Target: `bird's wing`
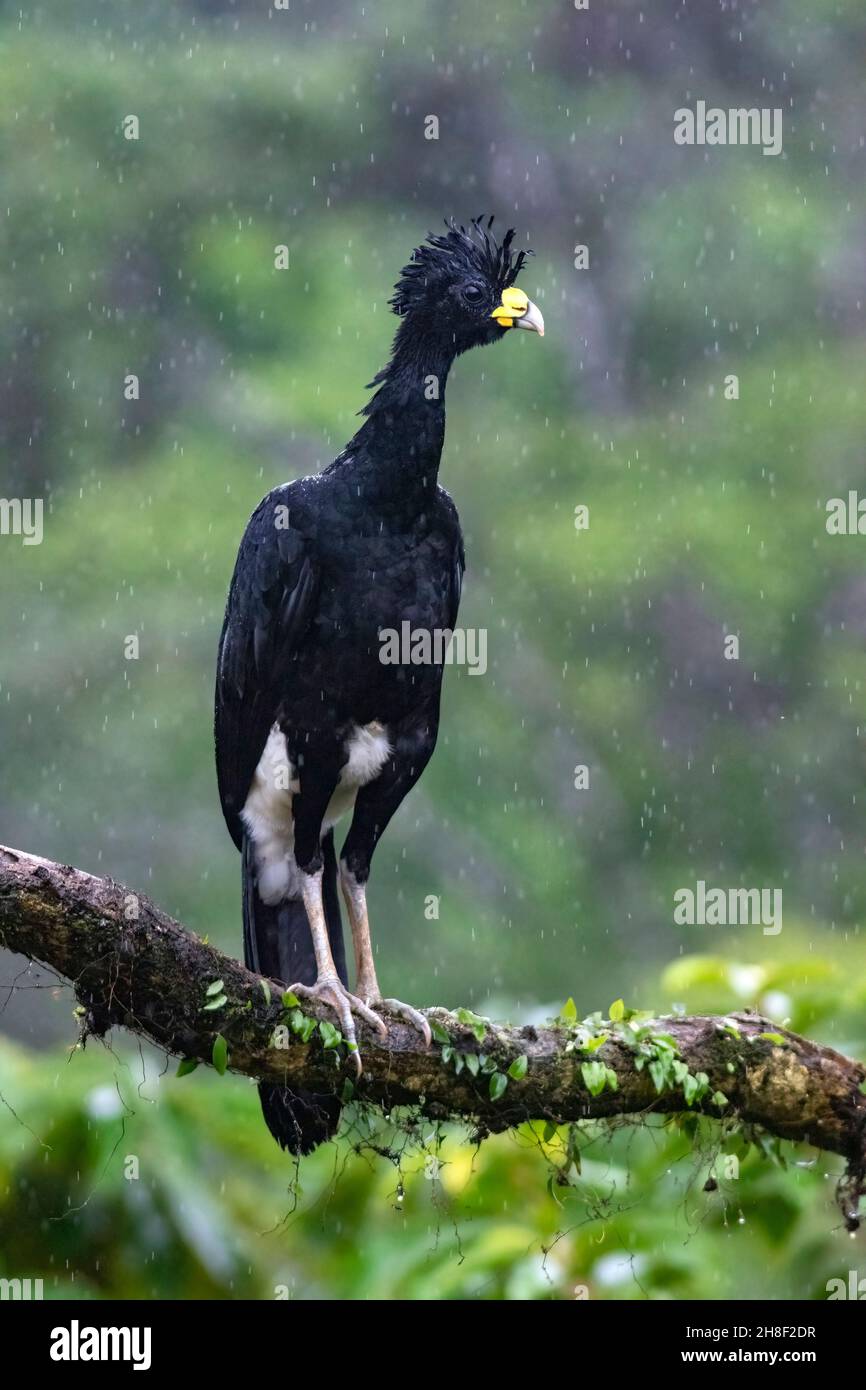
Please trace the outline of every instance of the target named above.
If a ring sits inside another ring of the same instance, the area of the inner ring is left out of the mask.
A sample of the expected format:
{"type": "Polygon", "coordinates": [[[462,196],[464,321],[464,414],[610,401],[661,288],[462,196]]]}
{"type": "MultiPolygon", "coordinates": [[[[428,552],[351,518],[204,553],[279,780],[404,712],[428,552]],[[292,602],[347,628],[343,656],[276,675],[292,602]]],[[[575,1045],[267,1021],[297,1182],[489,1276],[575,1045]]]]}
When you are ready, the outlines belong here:
{"type": "Polygon", "coordinates": [[[453,535],[454,549],[453,563],[449,577],[448,598],[449,608],[448,627],[453,630],[456,625],[465,570],[465,550],[457,511],[452,499],[445,489],[440,486],[438,490],[439,501],[453,535]]]}
{"type": "Polygon", "coordinates": [[[449,595],[450,609],[448,627],[453,630],[456,626],[462,590],[462,584],[465,571],[465,558],[463,542],[461,536],[456,552],[452,571],[449,595]]]}
{"type": "Polygon", "coordinates": [[[309,542],[290,525],[291,500],[283,488],[266,497],[252,516],[240,546],[228,598],[218,655],[215,701],[215,738],[218,781],[223,813],[235,844],[241,849],[243,829],[240,817],[257,764],[286,692],[290,662],[315,610],[318,574],[309,542]]]}

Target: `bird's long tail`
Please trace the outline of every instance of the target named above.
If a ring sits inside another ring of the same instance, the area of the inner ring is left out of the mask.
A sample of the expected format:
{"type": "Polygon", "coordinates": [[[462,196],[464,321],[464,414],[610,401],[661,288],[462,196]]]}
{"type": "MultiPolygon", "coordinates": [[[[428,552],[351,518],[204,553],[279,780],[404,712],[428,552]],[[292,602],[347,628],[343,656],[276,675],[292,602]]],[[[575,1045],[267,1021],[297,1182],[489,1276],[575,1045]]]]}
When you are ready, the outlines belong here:
{"type": "MultiPolygon", "coordinates": [[[[263,903],[257,891],[254,855],[249,839],[245,837],[242,858],[243,915],[245,965],[258,973],[283,982],[287,986],[293,983],[314,984],[317,971],[311,935],[304,905],[300,899],[285,901],[273,907],[263,903]]],[[[338,1127],[341,1107],[336,1097],[288,1089],[263,1081],[258,1088],[264,1118],[272,1135],[280,1145],[295,1154],[306,1154],[332,1137],[338,1127]]],[[[333,835],[331,830],[322,841],[324,861],[323,896],[332,954],[341,980],[347,982],[345,955],[337,882],[337,869],[333,835]]]]}

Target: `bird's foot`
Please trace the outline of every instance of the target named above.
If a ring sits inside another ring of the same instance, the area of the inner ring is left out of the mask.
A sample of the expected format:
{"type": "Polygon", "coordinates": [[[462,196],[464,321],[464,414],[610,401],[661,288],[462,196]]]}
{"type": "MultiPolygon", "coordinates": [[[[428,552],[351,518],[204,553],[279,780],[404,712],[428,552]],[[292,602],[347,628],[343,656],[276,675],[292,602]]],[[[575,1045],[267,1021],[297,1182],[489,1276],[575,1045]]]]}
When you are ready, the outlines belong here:
{"type": "Polygon", "coordinates": [[[349,992],[337,976],[330,977],[320,976],[314,985],[295,984],[290,987],[290,992],[301,998],[314,999],[328,1004],[335,1012],[339,1020],[341,1032],[349,1047],[358,1075],[362,1073],[362,1063],[358,1046],[353,1015],[355,1014],[387,1039],[387,1028],[382,1018],[359,997],[349,992]]]}
{"type": "Polygon", "coordinates": [[[415,1008],[397,999],[391,998],[386,998],[376,995],[369,997],[365,995],[368,1004],[397,1016],[417,1028],[424,1038],[425,1046],[429,1048],[432,1042],[432,1034],[430,1025],[425,1015],[415,1008]]]}

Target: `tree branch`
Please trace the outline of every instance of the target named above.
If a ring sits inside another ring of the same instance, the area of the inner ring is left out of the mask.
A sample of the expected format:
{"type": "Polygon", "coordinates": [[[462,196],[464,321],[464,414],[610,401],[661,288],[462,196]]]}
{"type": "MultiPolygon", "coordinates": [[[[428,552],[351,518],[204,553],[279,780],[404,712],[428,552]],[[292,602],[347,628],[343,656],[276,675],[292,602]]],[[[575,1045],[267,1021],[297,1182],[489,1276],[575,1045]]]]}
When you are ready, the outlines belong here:
{"type": "MultiPolygon", "coordinates": [[[[184,928],[145,898],[111,881],[0,846],[0,945],[47,965],[70,980],[85,1011],[83,1036],[102,1036],[112,1025],[122,1025],[170,1053],[210,1064],[217,1033],[227,1041],[229,1070],[314,1091],[338,1091],[355,1071],[342,1065],[317,1028],[308,1041],[287,1026],[280,985],[267,983],[184,928]],[[213,1010],[204,1007],[224,994],[226,1002],[213,1010]],[[222,991],[206,993],[215,981],[222,981],[222,991]]],[[[432,1118],[469,1117],[481,1136],[533,1119],[561,1123],[651,1112],[676,1113],[690,1110],[682,1084],[669,1084],[660,1095],[626,1025],[610,1025],[611,1036],[591,1053],[581,1049],[582,1036],[563,1026],[510,1028],[489,1023],[481,1041],[472,1027],[441,1008],[426,1011],[454,1052],[443,1057],[441,1041],[426,1051],[416,1029],[389,1018],[389,1044],[362,1026],[358,1035],[365,1066],[356,1097],[385,1109],[406,1104],[432,1118]],[[466,1065],[456,1074],[455,1055],[485,1056],[501,1076],[517,1058],[523,1058],[499,1099],[492,1099],[490,1073],[466,1065]],[[597,1062],[615,1073],[616,1090],[609,1080],[599,1095],[587,1062],[597,1062]]],[[[675,1045],[671,1055],[687,1066],[690,1077],[707,1076],[706,1092],[690,1109],[714,1115],[734,1115],[785,1140],[804,1140],[845,1157],[849,1168],[840,1186],[840,1202],[848,1224],[853,1226],[866,1172],[866,1067],[832,1050],[790,1032],[752,1013],[725,1018],[675,1016],[652,1021],[650,1036],[665,1034],[675,1045]]],[[[333,1024],[326,1006],[304,1004],[303,1015],[333,1024]]]]}

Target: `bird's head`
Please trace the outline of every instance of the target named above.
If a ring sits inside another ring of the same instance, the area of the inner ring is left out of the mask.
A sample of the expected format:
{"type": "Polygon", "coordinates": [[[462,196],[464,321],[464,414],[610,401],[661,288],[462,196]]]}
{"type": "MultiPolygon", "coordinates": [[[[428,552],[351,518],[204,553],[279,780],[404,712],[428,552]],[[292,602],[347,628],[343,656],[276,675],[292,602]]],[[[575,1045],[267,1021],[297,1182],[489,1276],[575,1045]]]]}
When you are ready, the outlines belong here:
{"type": "Polygon", "coordinates": [[[492,230],[493,219],[474,218],[467,228],[450,221],[444,234],[430,234],[403,270],[390,303],[395,313],[403,319],[399,336],[449,348],[456,355],[476,346],[497,341],[513,328],[529,329],[543,335],[544,323],[540,311],[514,283],[529,253],[511,251],[515,230],[508,230],[500,243],[492,230]]]}

